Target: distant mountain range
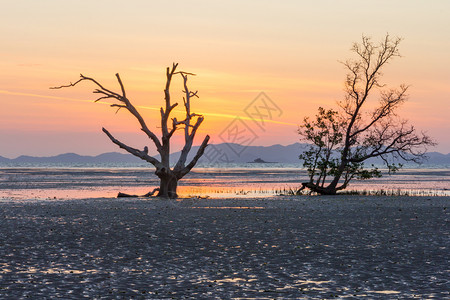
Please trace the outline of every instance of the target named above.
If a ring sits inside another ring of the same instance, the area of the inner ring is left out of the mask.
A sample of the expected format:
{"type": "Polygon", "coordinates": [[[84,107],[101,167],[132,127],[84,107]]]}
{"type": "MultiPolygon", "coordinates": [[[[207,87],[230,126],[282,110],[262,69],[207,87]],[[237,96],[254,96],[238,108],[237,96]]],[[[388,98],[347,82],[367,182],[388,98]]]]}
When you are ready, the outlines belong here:
{"type": "Polygon", "coordinates": [[[18,157],[14,159],[10,159],[6,158],[0,156],[0,163],[87,163],[85,164],[93,163],[114,163],[112,162],[127,163],[140,162],[140,159],[132,155],[128,154],[124,154],[116,152],[110,152],[94,156],[84,156],[73,153],[67,153],[54,156],[46,157],[41,157],[27,156],[23,155],[18,157]]]}
{"type": "MultiPolygon", "coordinates": [[[[268,162],[287,163],[299,163],[298,155],[305,149],[305,144],[297,143],[285,146],[279,144],[270,146],[244,146],[237,144],[223,143],[209,145],[199,163],[207,164],[226,163],[244,163],[253,162],[258,159],[268,162]]],[[[5,164],[35,164],[91,164],[114,163],[118,164],[125,163],[142,163],[143,161],[130,154],[125,154],[114,152],[110,152],[94,156],[83,156],[73,153],[60,154],[56,156],[46,157],[20,156],[14,159],[10,159],[0,156],[0,163],[5,164]]],[[[427,166],[435,166],[450,167],[450,154],[444,154],[437,152],[430,152],[426,155],[430,158],[422,165],[427,166]]],[[[176,152],[171,155],[171,161],[176,162],[181,152],[176,152]]],[[[188,159],[192,158],[199,147],[194,146],[190,153],[188,159]]],[[[367,163],[381,163],[381,161],[373,160],[367,163]]]]}

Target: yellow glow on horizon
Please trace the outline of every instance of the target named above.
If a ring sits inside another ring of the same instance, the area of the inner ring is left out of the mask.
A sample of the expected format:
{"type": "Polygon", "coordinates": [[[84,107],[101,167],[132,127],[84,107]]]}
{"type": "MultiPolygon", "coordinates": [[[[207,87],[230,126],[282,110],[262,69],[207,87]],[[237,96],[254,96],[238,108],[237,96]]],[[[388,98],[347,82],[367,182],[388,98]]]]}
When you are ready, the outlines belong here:
{"type": "MultiPolygon", "coordinates": [[[[276,124],[293,126],[297,126],[297,124],[293,123],[274,120],[260,119],[256,118],[252,118],[245,116],[241,116],[229,114],[224,114],[204,111],[202,112],[198,112],[198,114],[208,117],[212,117],[230,119],[234,119],[238,117],[241,119],[262,122],[266,122],[276,124]]],[[[86,103],[93,103],[95,100],[86,100],[78,99],[56,96],[51,96],[19,92],[13,92],[4,90],[0,90],[0,94],[4,94],[18,96],[22,96],[42,98],[61,100],[86,103]]],[[[160,111],[161,107],[152,107],[140,105],[136,105],[135,107],[143,109],[156,111],[160,111]]],[[[106,105],[111,105],[111,103],[103,101],[98,101],[94,103],[106,105]]],[[[173,109],[174,113],[185,113],[185,111],[181,109],[173,109]]]]}

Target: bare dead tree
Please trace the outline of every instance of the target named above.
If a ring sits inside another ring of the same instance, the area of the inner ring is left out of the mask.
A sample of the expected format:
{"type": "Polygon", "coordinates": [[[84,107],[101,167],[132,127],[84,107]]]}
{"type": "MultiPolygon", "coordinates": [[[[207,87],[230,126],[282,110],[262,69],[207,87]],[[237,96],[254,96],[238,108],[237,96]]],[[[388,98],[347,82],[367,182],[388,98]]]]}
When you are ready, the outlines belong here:
{"type": "Polygon", "coordinates": [[[353,178],[364,179],[381,176],[380,171],[376,168],[364,169],[364,161],[377,157],[382,159],[390,171],[396,171],[402,166],[400,161],[421,162],[428,147],[436,144],[426,133],[418,133],[412,125],[398,117],[397,110],[407,99],[408,86],[402,84],[398,89],[387,89],[380,81],[384,67],[395,57],[400,57],[398,49],[401,38],[392,39],[387,34],[380,44],[375,45],[369,37],[363,36],[361,44],[355,43],[351,50],[357,54],[357,60],[349,60],[343,63],[348,71],[345,83],[345,96],[343,101],[339,102],[339,111],[319,109],[319,113],[313,121],[306,117],[299,129],[299,133],[305,141],[310,142],[310,148],[300,155],[309,174],[309,181],[302,183],[303,187],[321,194],[334,194],[338,191],[346,188],[353,178]],[[373,109],[367,109],[373,97],[368,97],[378,90],[378,105],[373,109]],[[326,180],[327,176],[332,180],[326,180]]]}
{"type": "MultiPolygon", "coordinates": [[[[189,90],[188,85],[188,76],[196,74],[180,71],[176,71],[178,64],[173,63],[172,68],[166,68],[166,83],[164,91],[165,107],[160,107],[161,121],[161,139],[158,138],[154,132],[150,130],[143,118],[136,108],[127,97],[125,89],[119,74],[115,74],[120,87],[120,92],[116,92],[110,89],[106,88],[93,78],[87,77],[81,74],[79,80],[72,84],[55,87],[51,89],[59,89],[67,87],[72,87],[84,81],[91,81],[97,88],[92,92],[99,95],[95,102],[102,100],[115,100],[110,106],[118,109],[127,109],[137,120],[142,130],[153,143],[160,156],[160,160],[149,155],[146,146],[143,151],[129,146],[115,138],[107,129],[101,128],[113,143],[130,153],[152,164],[156,169],[155,174],[160,178],[160,187],[144,196],[152,196],[156,191],[158,197],[176,198],[178,181],[191,171],[203,154],[210,138],[207,134],[196,154],[188,164],[187,157],[192,147],[195,136],[204,119],[202,115],[191,112],[191,99],[198,97],[198,92],[189,90]],[[178,74],[183,78],[184,95],[183,99],[185,111],[185,118],[179,121],[175,118],[170,119],[170,114],[179,103],[171,103],[170,88],[173,76],[178,74]],[[184,129],[184,146],[178,161],[172,170],[170,167],[170,140],[173,135],[178,129],[184,129]],[[172,120],[169,126],[169,120],[172,120]]],[[[133,196],[128,194],[119,193],[119,196],[133,196]]]]}

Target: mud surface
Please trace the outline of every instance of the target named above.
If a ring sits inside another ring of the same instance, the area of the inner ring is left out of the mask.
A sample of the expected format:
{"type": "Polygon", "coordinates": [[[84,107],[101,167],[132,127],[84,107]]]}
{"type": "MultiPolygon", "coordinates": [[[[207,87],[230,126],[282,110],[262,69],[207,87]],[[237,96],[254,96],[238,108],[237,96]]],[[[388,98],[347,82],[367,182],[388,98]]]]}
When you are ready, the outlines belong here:
{"type": "Polygon", "coordinates": [[[306,197],[265,199],[185,199],[180,201],[99,199],[23,202],[2,200],[0,204],[0,299],[34,298],[61,298],[170,299],[194,298],[199,299],[249,298],[266,299],[328,299],[336,297],[363,298],[449,298],[450,275],[449,256],[450,248],[449,197],[362,197],[358,196],[306,197]]]}

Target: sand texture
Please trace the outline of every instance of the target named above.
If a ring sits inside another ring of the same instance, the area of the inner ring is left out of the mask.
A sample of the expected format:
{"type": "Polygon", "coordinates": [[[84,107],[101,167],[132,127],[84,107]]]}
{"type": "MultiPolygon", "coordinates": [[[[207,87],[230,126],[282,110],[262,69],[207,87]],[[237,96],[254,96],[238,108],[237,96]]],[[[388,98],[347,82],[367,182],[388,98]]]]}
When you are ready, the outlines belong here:
{"type": "Polygon", "coordinates": [[[302,196],[265,199],[188,199],[181,200],[101,199],[38,201],[10,201],[3,199],[0,203],[0,299],[45,298],[184,299],[228,299],[233,298],[274,299],[329,299],[337,297],[362,298],[449,298],[450,276],[449,197],[363,197],[359,196],[315,197],[302,196]]]}

